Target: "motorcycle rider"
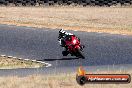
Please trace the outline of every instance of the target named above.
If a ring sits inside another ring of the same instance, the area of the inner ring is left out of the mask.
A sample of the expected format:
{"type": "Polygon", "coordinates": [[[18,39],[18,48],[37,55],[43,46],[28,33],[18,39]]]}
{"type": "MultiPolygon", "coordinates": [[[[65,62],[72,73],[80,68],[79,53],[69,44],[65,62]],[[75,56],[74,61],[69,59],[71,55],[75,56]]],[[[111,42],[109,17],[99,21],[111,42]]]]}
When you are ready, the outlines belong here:
{"type": "MultiPolygon", "coordinates": [[[[62,29],[59,31],[59,35],[58,40],[60,44],[60,46],[65,47],[65,40],[68,39],[70,40],[71,36],[76,36],[74,34],[70,33],[67,32],[62,29]]],[[[78,40],[80,41],[79,37],[78,40]]]]}
{"type": "MultiPolygon", "coordinates": [[[[59,31],[59,35],[58,40],[60,44],[60,46],[64,47],[64,51],[61,52],[64,53],[68,53],[66,55],[70,54],[67,52],[67,48],[65,42],[66,39],[70,40],[71,38],[71,36],[76,36],[74,34],[70,33],[67,32],[62,29],[59,31]]],[[[80,41],[79,37],[78,40],[80,41]]]]}

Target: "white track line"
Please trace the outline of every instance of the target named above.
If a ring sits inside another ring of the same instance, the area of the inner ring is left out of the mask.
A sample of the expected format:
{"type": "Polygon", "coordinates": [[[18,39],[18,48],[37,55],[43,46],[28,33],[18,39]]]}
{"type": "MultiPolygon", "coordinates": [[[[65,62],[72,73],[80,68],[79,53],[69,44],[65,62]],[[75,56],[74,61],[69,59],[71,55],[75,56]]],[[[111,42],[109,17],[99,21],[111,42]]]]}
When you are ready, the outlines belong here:
{"type": "Polygon", "coordinates": [[[24,60],[22,58],[18,58],[18,60],[24,60]]]}
{"type": "Polygon", "coordinates": [[[7,56],[8,58],[12,58],[14,56],[7,56]]]}
{"type": "Polygon", "coordinates": [[[53,66],[51,64],[47,64],[46,68],[47,67],[53,66]]]}
{"type": "Polygon", "coordinates": [[[14,57],[12,56],[0,55],[1,57],[5,57],[10,58],[21,60],[30,61],[39,63],[47,65],[44,67],[48,67],[53,66],[51,64],[41,61],[33,60],[20,58],[14,57]]]}
{"type": "Polygon", "coordinates": [[[23,59],[27,61],[31,59],[23,59]]]}
{"type": "Polygon", "coordinates": [[[42,61],[40,63],[44,64],[46,63],[42,61]]]}
{"type": "Polygon", "coordinates": [[[12,57],[13,59],[17,59],[17,57],[12,57]]]}
{"type": "Polygon", "coordinates": [[[6,55],[1,55],[1,57],[6,57],[6,55]]]}
{"type": "Polygon", "coordinates": [[[36,60],[32,60],[30,61],[36,62],[36,60]]]}
{"type": "Polygon", "coordinates": [[[41,63],[43,61],[37,61],[35,62],[41,63]]]}

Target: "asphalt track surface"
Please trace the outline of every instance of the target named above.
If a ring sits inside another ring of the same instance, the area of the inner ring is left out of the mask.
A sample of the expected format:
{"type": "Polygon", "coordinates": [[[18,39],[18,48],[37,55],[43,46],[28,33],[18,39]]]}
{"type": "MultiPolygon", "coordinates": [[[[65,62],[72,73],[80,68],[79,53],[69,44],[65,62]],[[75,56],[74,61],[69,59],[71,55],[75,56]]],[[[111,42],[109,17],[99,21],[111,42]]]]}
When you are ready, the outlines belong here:
{"type": "Polygon", "coordinates": [[[20,58],[24,58],[33,59],[44,61],[49,63],[53,65],[52,66],[48,68],[30,69],[24,69],[4,70],[0,70],[0,75],[24,75],[38,73],[43,73],[41,74],[48,73],[58,73],[75,72],[77,68],[78,67],[82,65],[82,66],[86,67],[90,70],[95,70],[99,69],[96,67],[100,67],[102,69],[106,69],[110,66],[114,66],[113,68],[119,69],[121,67],[125,68],[125,69],[129,67],[131,68],[132,60],[132,36],[122,35],[103,33],[93,33],[74,31],[66,31],[73,33],[79,37],[81,41],[81,43],[85,45],[84,51],[85,59],[79,59],[75,57],[68,55],[67,57],[63,57],[61,53],[63,49],[63,48],[59,46],[59,44],[57,40],[59,30],[56,29],[52,30],[45,28],[40,28],[23,27],[19,27],[11,25],[0,25],[0,54],[3,54],[15,56],[20,58]]]}

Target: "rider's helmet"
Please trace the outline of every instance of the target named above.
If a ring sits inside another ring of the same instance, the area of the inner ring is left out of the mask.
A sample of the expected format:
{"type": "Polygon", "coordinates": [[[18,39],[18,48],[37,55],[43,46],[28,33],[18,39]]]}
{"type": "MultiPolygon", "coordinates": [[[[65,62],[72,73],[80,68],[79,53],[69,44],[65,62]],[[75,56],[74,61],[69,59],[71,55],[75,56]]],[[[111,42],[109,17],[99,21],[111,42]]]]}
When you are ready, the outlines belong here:
{"type": "Polygon", "coordinates": [[[59,33],[61,34],[66,32],[62,29],[60,29],[59,33]]]}
{"type": "Polygon", "coordinates": [[[62,29],[60,29],[59,34],[60,36],[64,36],[66,32],[62,29]]]}

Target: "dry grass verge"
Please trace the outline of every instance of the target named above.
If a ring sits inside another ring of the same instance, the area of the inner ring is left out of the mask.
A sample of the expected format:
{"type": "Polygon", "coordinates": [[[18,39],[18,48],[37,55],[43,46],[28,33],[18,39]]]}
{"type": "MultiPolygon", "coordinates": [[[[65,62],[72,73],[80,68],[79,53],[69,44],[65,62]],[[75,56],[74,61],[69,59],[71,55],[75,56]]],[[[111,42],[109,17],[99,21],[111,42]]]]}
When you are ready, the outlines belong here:
{"type": "Polygon", "coordinates": [[[116,34],[123,34],[132,35],[132,8],[130,7],[125,8],[117,7],[113,8],[115,7],[107,8],[109,7],[66,7],[60,6],[62,7],[0,7],[0,24],[11,24],[19,26],[40,27],[38,28],[40,28],[44,27],[56,29],[57,28],[63,28],[69,30],[77,30],[91,32],[102,32],[116,34]]]}
{"type": "Polygon", "coordinates": [[[0,69],[9,69],[22,68],[36,68],[44,66],[43,64],[35,62],[30,61],[20,60],[14,58],[0,57],[0,69]]]}
{"type": "MultiPolygon", "coordinates": [[[[132,88],[132,84],[131,83],[127,84],[86,84],[83,86],[78,85],[75,78],[76,76],[76,74],[61,74],[57,75],[33,75],[25,77],[16,77],[18,76],[9,77],[11,76],[7,77],[0,77],[0,88],[132,88]]],[[[128,73],[132,75],[132,71],[125,72],[123,71],[119,72],[121,71],[115,71],[113,72],[94,72],[97,73],[115,73],[113,74],[118,73],[118,74],[121,73],[128,73]]]]}

